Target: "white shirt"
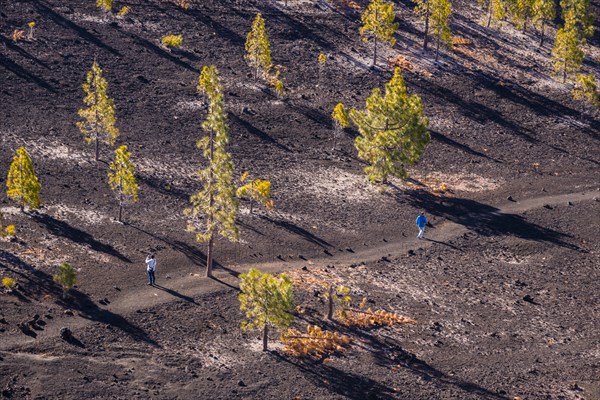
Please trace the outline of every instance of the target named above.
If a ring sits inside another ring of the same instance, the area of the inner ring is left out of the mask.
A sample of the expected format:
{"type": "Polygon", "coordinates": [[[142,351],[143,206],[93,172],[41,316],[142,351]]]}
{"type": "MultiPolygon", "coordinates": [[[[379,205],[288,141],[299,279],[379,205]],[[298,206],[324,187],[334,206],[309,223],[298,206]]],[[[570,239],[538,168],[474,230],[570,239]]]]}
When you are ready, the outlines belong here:
{"type": "Polygon", "coordinates": [[[147,257],[146,259],[147,269],[149,271],[155,271],[156,269],[156,259],[147,257]]]}

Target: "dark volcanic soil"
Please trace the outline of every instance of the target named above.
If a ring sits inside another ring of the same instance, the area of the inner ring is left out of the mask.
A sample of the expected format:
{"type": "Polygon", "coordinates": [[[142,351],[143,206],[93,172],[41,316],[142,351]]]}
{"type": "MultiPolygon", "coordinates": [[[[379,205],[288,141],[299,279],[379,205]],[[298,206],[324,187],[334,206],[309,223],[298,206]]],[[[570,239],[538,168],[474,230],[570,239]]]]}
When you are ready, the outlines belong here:
{"type": "MultiPolygon", "coordinates": [[[[570,86],[558,83],[549,76],[551,44],[538,49],[536,34],[480,26],[478,12],[471,4],[454,3],[453,33],[474,41],[433,61],[433,53],[420,51],[422,25],[411,15],[412,4],[396,4],[401,26],[396,47],[384,49],[379,68],[369,69],[369,48],[359,42],[357,16],[348,10],[319,9],[313,1],[242,1],[195,0],[188,11],[158,0],[118,2],[132,9],[123,19],[105,18],[92,1],[0,1],[0,176],[5,176],[15,148],[23,144],[31,154],[43,186],[44,207],[37,213],[23,214],[1,197],[7,222],[17,225],[17,240],[0,242],[0,276],[16,277],[20,290],[0,296],[0,390],[3,397],[19,399],[141,398],[457,399],[600,399],[599,223],[600,121],[570,98],[570,86]],[[244,171],[272,181],[275,211],[249,214],[249,204],[242,203],[240,244],[217,243],[217,280],[201,279],[204,251],[185,230],[184,208],[199,185],[194,172],[204,164],[195,146],[206,105],[195,89],[200,68],[215,63],[222,76],[231,129],[231,147],[238,177],[244,171]],[[411,181],[394,180],[382,191],[366,183],[352,143],[357,132],[348,130],[336,151],[332,150],[330,112],[337,102],[360,108],[372,89],[392,76],[385,60],[401,53],[416,66],[404,76],[410,92],[421,94],[433,137],[420,163],[410,168],[411,181]],[[274,340],[271,353],[261,353],[257,335],[240,332],[236,275],[250,266],[291,273],[298,284],[295,300],[306,310],[296,321],[301,330],[309,322],[352,335],[354,346],[326,362],[293,359],[274,340]],[[125,224],[115,223],[116,205],[105,179],[112,150],[103,146],[99,164],[75,127],[83,96],[81,85],[95,56],[102,67],[118,110],[119,144],[129,145],[141,185],[140,203],[125,210],[125,224]],[[400,312],[418,320],[416,325],[364,330],[324,324],[320,285],[307,284],[315,279],[351,286],[357,300],[368,295],[371,307],[400,312]],[[255,12],[262,12],[267,22],[274,62],[287,68],[283,78],[288,92],[281,100],[261,84],[253,82],[243,58],[245,36],[255,12]],[[64,260],[79,268],[79,285],[66,301],[50,277],[64,260]],[[143,257],[153,251],[159,259],[158,288],[145,287],[143,257]],[[416,241],[413,220],[418,210],[425,210],[432,224],[426,241],[416,241]],[[35,40],[12,43],[10,33],[36,20],[35,40]],[[160,45],[160,36],[180,33],[184,36],[183,49],[170,51],[160,45]],[[42,322],[23,334],[16,326],[37,314],[42,322]],[[68,343],[57,337],[61,326],[71,327],[76,338],[68,343]],[[316,59],[321,51],[329,57],[321,73],[316,59]],[[445,194],[431,191],[447,185],[445,194]]],[[[600,75],[598,32],[589,45],[583,71],[600,75]]],[[[600,15],[598,0],[591,7],[600,15]]]]}

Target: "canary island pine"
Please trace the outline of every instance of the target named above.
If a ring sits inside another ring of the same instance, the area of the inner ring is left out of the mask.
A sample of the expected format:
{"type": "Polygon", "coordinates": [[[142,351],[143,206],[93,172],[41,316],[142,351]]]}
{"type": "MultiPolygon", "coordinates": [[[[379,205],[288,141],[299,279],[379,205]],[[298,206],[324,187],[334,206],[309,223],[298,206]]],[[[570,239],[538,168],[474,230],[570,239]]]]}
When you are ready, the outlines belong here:
{"type": "Polygon", "coordinates": [[[393,46],[396,41],[394,35],[398,28],[399,24],[394,22],[395,18],[393,4],[385,2],[381,0],[372,0],[362,15],[362,25],[359,31],[362,38],[363,42],[368,42],[371,38],[374,44],[373,63],[375,67],[377,58],[377,45],[378,41],[385,42],[393,46]]]}
{"type": "Polygon", "coordinates": [[[232,241],[237,241],[240,234],[235,222],[239,207],[236,197],[236,190],[232,179],[234,167],[231,155],[227,152],[226,148],[229,143],[227,113],[225,109],[221,83],[215,66],[205,66],[200,75],[197,89],[208,97],[209,105],[207,117],[202,125],[203,130],[209,134],[198,141],[197,145],[201,150],[208,163],[206,168],[197,172],[202,185],[202,190],[190,197],[191,207],[185,210],[185,214],[188,218],[188,231],[196,233],[196,240],[200,243],[208,243],[206,276],[212,276],[213,253],[214,241],[218,235],[232,241]]]}
{"type": "Polygon", "coordinates": [[[555,44],[552,53],[552,58],[554,62],[554,74],[562,77],[563,84],[571,76],[579,71],[585,55],[580,47],[580,42],[577,31],[573,25],[569,24],[558,30],[555,39],[555,44]]]}
{"type": "Polygon", "coordinates": [[[133,164],[130,160],[130,155],[127,146],[123,145],[115,151],[115,159],[110,165],[108,175],[108,182],[111,189],[115,195],[119,204],[118,221],[122,222],[122,210],[125,205],[137,202],[138,198],[139,187],[136,181],[135,174],[135,168],[133,164]]]}
{"type": "Polygon", "coordinates": [[[36,175],[33,163],[25,148],[21,146],[16,152],[9,170],[7,180],[7,196],[18,203],[22,211],[27,207],[31,209],[38,209],[41,205],[40,190],[41,192],[41,185],[36,175]]]}
{"type": "Polygon", "coordinates": [[[364,111],[350,110],[350,118],[358,128],[360,134],[355,140],[355,146],[358,151],[358,157],[370,164],[363,169],[371,182],[386,182],[389,175],[404,178],[408,175],[404,166],[414,164],[420,157],[425,147],[430,140],[430,135],[427,129],[428,121],[423,115],[422,103],[418,95],[408,95],[404,81],[399,68],[395,68],[394,77],[385,86],[385,92],[383,96],[379,88],[374,89],[371,96],[366,100],[366,107],[364,111]]]}
{"type": "Polygon", "coordinates": [[[576,79],[576,83],[575,87],[572,91],[573,99],[584,102],[596,110],[600,110],[600,93],[598,89],[598,85],[596,80],[593,75],[587,75],[579,74],[576,79]]]}
{"type": "Polygon", "coordinates": [[[101,68],[95,60],[92,68],[87,74],[86,83],[83,84],[83,89],[86,94],[84,102],[87,107],[78,111],[78,115],[85,120],[77,122],[77,126],[84,135],[84,139],[88,144],[93,142],[95,145],[95,160],[99,161],[99,142],[102,141],[109,145],[114,145],[116,139],[119,135],[119,129],[115,127],[116,119],[114,101],[107,94],[108,85],[106,79],[103,78],[101,68]]]}
{"type": "Polygon", "coordinates": [[[242,322],[241,326],[242,330],[250,330],[255,329],[262,330],[263,351],[268,351],[268,337],[270,328],[284,329],[290,326],[294,319],[291,313],[294,307],[293,298],[293,284],[289,277],[285,274],[275,277],[267,273],[266,274],[252,267],[248,272],[240,275],[240,295],[239,293],[240,310],[245,312],[247,320],[242,322]]]}
{"type": "Polygon", "coordinates": [[[448,21],[452,11],[450,0],[431,0],[431,22],[433,33],[436,39],[436,54],[435,59],[437,60],[439,56],[440,43],[444,43],[447,47],[452,48],[452,36],[448,21]]]}
{"type": "Polygon", "coordinates": [[[342,103],[338,103],[334,108],[331,115],[333,122],[334,127],[333,142],[333,150],[335,150],[337,142],[338,137],[342,135],[343,130],[349,127],[349,121],[347,113],[342,103]]]}
{"type": "Polygon", "coordinates": [[[246,53],[245,58],[254,72],[254,80],[256,81],[260,73],[264,78],[268,77],[272,64],[270,48],[270,43],[266,31],[265,22],[261,14],[259,12],[252,23],[251,30],[248,34],[245,46],[246,53]]]}
{"type": "Polygon", "coordinates": [[[499,23],[505,18],[507,13],[505,0],[479,0],[480,5],[481,5],[486,9],[487,17],[486,27],[490,27],[492,21],[499,23]]]}
{"type": "Polygon", "coordinates": [[[110,12],[112,9],[113,4],[113,0],[96,0],[96,6],[101,9],[105,12],[110,12]]]}
{"type": "Polygon", "coordinates": [[[539,26],[541,33],[540,46],[543,46],[545,38],[545,28],[549,21],[553,21],[556,17],[556,4],[554,0],[534,0],[532,8],[532,20],[533,24],[539,26]]]}
{"type": "Polygon", "coordinates": [[[66,298],[67,292],[75,285],[77,281],[76,276],[77,275],[75,270],[69,263],[65,262],[59,266],[59,272],[53,276],[53,281],[59,284],[63,289],[63,299],[66,298]]]}
{"type": "Polygon", "coordinates": [[[236,195],[241,198],[248,198],[250,201],[250,212],[252,215],[254,202],[261,204],[268,210],[273,209],[273,202],[270,196],[271,183],[269,180],[251,179],[249,174],[246,170],[242,175],[240,179],[244,184],[236,190],[236,195]]]}
{"type": "Polygon", "coordinates": [[[592,37],[594,33],[594,17],[590,9],[590,0],[561,0],[560,4],[562,11],[563,20],[565,21],[564,26],[574,29],[577,33],[578,38],[584,45],[587,39],[592,37]]]}

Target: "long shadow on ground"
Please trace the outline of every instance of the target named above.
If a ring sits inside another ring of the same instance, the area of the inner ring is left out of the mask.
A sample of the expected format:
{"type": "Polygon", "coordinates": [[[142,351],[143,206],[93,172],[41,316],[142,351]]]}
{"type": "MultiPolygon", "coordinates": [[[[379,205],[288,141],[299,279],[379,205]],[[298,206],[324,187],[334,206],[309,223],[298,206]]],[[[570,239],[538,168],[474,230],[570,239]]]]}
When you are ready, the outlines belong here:
{"type": "Polygon", "coordinates": [[[92,250],[106,254],[115,257],[124,262],[131,263],[131,260],[114,248],[113,246],[106,244],[94,239],[92,235],[72,226],[66,222],[45,214],[32,213],[32,218],[37,222],[45,226],[48,231],[54,235],[63,237],[70,240],[75,243],[89,246],[92,250]]]}
{"type": "Polygon", "coordinates": [[[514,236],[522,239],[547,242],[574,250],[582,250],[578,247],[566,241],[571,236],[527,221],[524,217],[514,214],[504,213],[498,208],[469,199],[448,197],[449,196],[435,196],[429,192],[417,190],[410,190],[403,199],[413,206],[425,211],[432,215],[440,217],[461,225],[483,236],[514,236]]]}
{"type": "Polygon", "coordinates": [[[19,277],[20,286],[19,291],[22,296],[41,300],[41,296],[51,296],[60,307],[77,311],[82,318],[108,325],[119,329],[137,341],[143,341],[153,346],[158,347],[157,343],[147,335],[145,331],[130,322],[122,316],[101,308],[86,294],[74,289],[70,290],[66,299],[62,299],[63,289],[55,283],[50,275],[37,269],[17,256],[0,249],[0,271],[4,269],[14,275],[19,277]]]}
{"type": "MultiPolygon", "coordinates": [[[[430,382],[437,387],[448,386],[458,388],[471,395],[477,395],[479,399],[495,400],[508,399],[508,397],[487,389],[475,383],[466,381],[454,376],[450,376],[430,365],[404,349],[396,339],[381,334],[377,335],[371,332],[378,330],[378,326],[365,327],[347,326],[334,321],[328,321],[317,316],[322,314],[317,310],[307,308],[305,315],[295,315],[311,325],[317,325],[326,330],[337,332],[352,337],[352,346],[359,347],[371,355],[373,364],[389,369],[401,367],[409,371],[424,381],[430,382]]],[[[401,394],[386,386],[363,376],[350,375],[355,381],[346,385],[353,390],[350,394],[344,391],[339,391],[336,386],[330,387],[338,393],[346,395],[353,399],[380,399],[397,398],[401,394]],[[389,394],[395,392],[395,397],[389,394]]],[[[336,369],[332,371],[330,367],[321,365],[321,361],[317,361],[317,366],[312,362],[302,362],[296,359],[279,356],[308,373],[313,373],[320,379],[323,374],[328,375],[332,373],[345,373],[336,369]]]]}

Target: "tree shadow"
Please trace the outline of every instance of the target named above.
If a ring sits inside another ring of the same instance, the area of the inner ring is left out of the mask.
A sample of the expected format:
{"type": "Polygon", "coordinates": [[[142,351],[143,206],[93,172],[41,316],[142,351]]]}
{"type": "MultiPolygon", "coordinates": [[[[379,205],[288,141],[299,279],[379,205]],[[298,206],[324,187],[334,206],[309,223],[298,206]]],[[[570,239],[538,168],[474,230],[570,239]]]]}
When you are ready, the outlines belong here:
{"type": "MultiPolygon", "coordinates": [[[[205,267],[206,265],[207,258],[205,253],[194,246],[178,240],[170,240],[161,236],[157,235],[131,223],[127,223],[126,225],[145,234],[170,246],[174,250],[179,252],[185,256],[194,264],[201,267],[205,267]]],[[[213,268],[223,270],[227,272],[236,278],[240,273],[224,266],[216,260],[213,260],[213,268]]]]}
{"type": "MultiPolygon", "coordinates": [[[[507,397],[500,395],[474,383],[450,376],[435,368],[424,361],[419,359],[413,354],[403,349],[401,345],[396,339],[376,333],[381,327],[376,325],[365,327],[349,326],[333,321],[324,320],[318,310],[312,309],[316,312],[310,313],[306,312],[302,315],[295,315],[310,325],[316,325],[325,330],[337,332],[352,337],[352,346],[358,347],[363,351],[369,353],[374,360],[374,364],[390,369],[400,366],[408,370],[425,381],[432,382],[437,386],[443,385],[457,387],[472,395],[476,395],[482,399],[507,399],[507,397]]],[[[295,364],[306,364],[296,359],[295,364]]],[[[311,370],[316,367],[309,363],[311,370]]]]}
{"type": "Polygon", "coordinates": [[[3,268],[20,278],[16,281],[20,283],[20,291],[24,297],[38,298],[48,294],[59,298],[62,294],[62,288],[53,281],[49,275],[37,269],[32,265],[24,261],[19,257],[4,250],[0,250],[0,268],[3,268]]]}
{"type": "Polygon", "coordinates": [[[56,89],[54,88],[47,82],[11,60],[4,55],[0,54],[0,66],[5,68],[7,71],[11,72],[17,76],[35,84],[53,93],[56,93],[56,89]]]}
{"type": "MultiPolygon", "coordinates": [[[[245,42],[245,38],[228,28],[224,25],[198,10],[192,9],[194,8],[190,8],[184,11],[184,13],[193,17],[207,26],[213,29],[220,37],[225,39],[229,41],[235,45],[243,45],[245,42]]],[[[250,26],[250,21],[248,21],[248,29],[250,26]]]]}
{"type": "Polygon", "coordinates": [[[137,175],[138,180],[161,194],[175,197],[182,200],[189,201],[191,194],[182,189],[177,188],[162,179],[141,173],[137,175]]]}
{"type": "Polygon", "coordinates": [[[243,128],[249,133],[255,136],[261,140],[273,145],[282,150],[288,152],[292,151],[286,146],[280,143],[275,139],[263,131],[257,128],[249,122],[239,117],[232,113],[229,113],[229,116],[232,122],[239,124],[243,128]]]}
{"type": "Polygon", "coordinates": [[[172,289],[156,284],[153,287],[157,289],[165,292],[172,296],[180,299],[193,304],[198,305],[193,298],[182,294],[172,289]]]}
{"type": "Polygon", "coordinates": [[[445,135],[433,130],[429,130],[432,139],[444,144],[454,147],[467,153],[471,155],[484,158],[492,161],[497,163],[501,163],[501,161],[491,157],[486,154],[479,152],[464,144],[458,142],[452,139],[445,135]]]}
{"type": "Polygon", "coordinates": [[[81,38],[94,45],[109,51],[113,54],[118,56],[122,55],[117,50],[105,43],[87,30],[54,11],[46,2],[40,0],[32,2],[37,9],[37,12],[45,17],[50,19],[59,26],[75,31],[81,38]]]}
{"type": "MultiPolygon", "coordinates": [[[[124,30],[119,27],[115,27],[115,29],[125,36],[129,37],[136,44],[154,53],[160,57],[165,59],[173,63],[190,71],[199,72],[198,68],[193,67],[193,66],[186,62],[181,60],[169,52],[148,40],[139,36],[135,34],[124,30]]],[[[180,54],[192,54],[188,52],[183,53],[180,54]]]]}
{"type": "Polygon", "coordinates": [[[23,292],[31,296],[35,294],[46,296],[50,296],[55,299],[55,303],[64,308],[77,311],[81,317],[92,321],[110,325],[121,330],[129,335],[136,340],[146,342],[151,345],[158,347],[158,344],[153,340],[141,329],[130,322],[122,316],[100,308],[88,295],[83,293],[76,289],[72,289],[68,292],[67,299],[63,299],[63,291],[61,287],[52,280],[52,276],[35,268],[18,257],[1,249],[0,251],[0,266],[6,269],[12,273],[22,278],[22,282],[27,282],[27,287],[23,292]]]}
{"type": "Polygon", "coordinates": [[[66,222],[54,218],[46,214],[32,213],[32,218],[37,222],[45,226],[45,227],[51,234],[65,238],[75,243],[88,246],[93,250],[99,252],[115,257],[124,262],[131,263],[131,260],[117,250],[112,246],[95,240],[92,235],[72,226],[66,222]]]}
{"type": "Polygon", "coordinates": [[[68,293],[68,300],[57,300],[56,302],[63,307],[72,309],[77,311],[79,316],[83,318],[91,321],[109,325],[122,331],[127,334],[136,341],[143,341],[154,347],[160,347],[156,341],[150,338],[144,330],[131,323],[127,319],[120,315],[99,307],[88,295],[72,288],[68,293]]]}
{"type": "Polygon", "coordinates": [[[500,209],[474,200],[444,196],[435,196],[429,192],[418,190],[410,190],[406,192],[409,204],[430,214],[441,217],[465,227],[482,236],[514,236],[522,239],[547,242],[571,249],[581,251],[579,247],[565,241],[572,236],[531,223],[521,216],[514,214],[503,213],[500,209]]]}
{"type": "Polygon", "coordinates": [[[323,239],[317,236],[305,229],[299,226],[287,221],[281,219],[277,219],[268,215],[260,215],[259,217],[264,220],[271,223],[276,226],[284,229],[303,238],[303,239],[320,247],[325,249],[333,246],[323,239]]]}
{"type": "Polygon", "coordinates": [[[301,371],[314,382],[316,386],[323,387],[328,390],[349,399],[356,400],[367,400],[373,399],[388,400],[395,399],[394,393],[396,393],[394,389],[370,378],[345,371],[328,364],[308,364],[296,359],[282,355],[276,352],[270,352],[269,355],[277,360],[285,362],[297,368],[301,371]]]}

